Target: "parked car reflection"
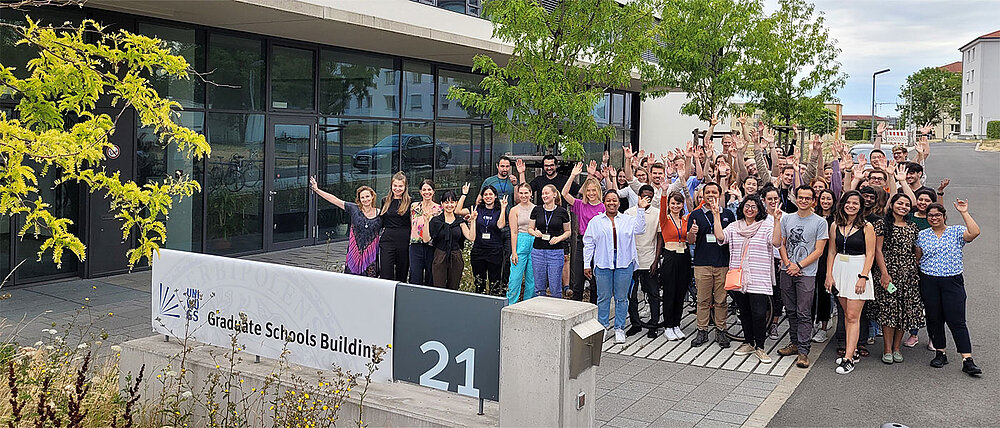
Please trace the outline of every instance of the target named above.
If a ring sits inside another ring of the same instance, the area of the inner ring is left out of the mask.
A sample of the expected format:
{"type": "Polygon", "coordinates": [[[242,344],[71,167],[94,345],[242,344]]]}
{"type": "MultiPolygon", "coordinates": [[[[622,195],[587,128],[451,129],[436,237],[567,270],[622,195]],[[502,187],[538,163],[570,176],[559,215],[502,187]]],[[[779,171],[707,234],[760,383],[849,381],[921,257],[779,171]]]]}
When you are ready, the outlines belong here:
{"type": "Polygon", "coordinates": [[[384,138],[371,148],[359,151],[352,156],[352,166],[361,172],[370,172],[391,159],[392,171],[398,170],[397,161],[401,152],[403,169],[407,170],[415,166],[421,166],[443,168],[447,166],[451,159],[453,153],[449,144],[441,142],[436,142],[429,135],[411,134],[394,134],[384,138]]]}

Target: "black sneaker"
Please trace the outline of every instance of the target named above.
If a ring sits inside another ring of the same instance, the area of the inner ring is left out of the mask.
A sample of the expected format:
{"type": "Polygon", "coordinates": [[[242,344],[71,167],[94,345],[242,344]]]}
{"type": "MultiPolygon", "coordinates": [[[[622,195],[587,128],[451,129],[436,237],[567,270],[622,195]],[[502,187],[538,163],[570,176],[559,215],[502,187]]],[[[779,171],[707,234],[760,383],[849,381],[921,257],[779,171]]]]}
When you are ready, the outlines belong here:
{"type": "Polygon", "coordinates": [[[640,332],[641,332],[642,328],[636,325],[633,325],[625,332],[626,336],[632,336],[640,332]]]}
{"type": "Polygon", "coordinates": [[[648,330],[647,335],[648,338],[654,338],[658,337],[658,334],[657,329],[653,328],[652,328],[648,330]]]}
{"type": "Polygon", "coordinates": [[[963,367],[962,371],[971,376],[978,376],[982,374],[982,370],[976,365],[971,357],[963,359],[963,367]]]}
{"type": "Polygon", "coordinates": [[[698,347],[703,345],[709,341],[708,331],[704,330],[698,330],[695,338],[692,340],[691,345],[693,347],[698,347]]]}
{"type": "Polygon", "coordinates": [[[940,351],[936,351],[936,355],[930,362],[930,367],[941,368],[949,363],[945,352],[940,351]]]}
{"type": "Polygon", "coordinates": [[[730,340],[726,333],[722,331],[717,331],[716,338],[716,342],[719,344],[720,348],[725,349],[730,347],[730,340]]]}
{"type": "Polygon", "coordinates": [[[843,358],[839,365],[835,370],[837,374],[848,374],[854,370],[855,366],[855,362],[851,359],[843,358]]]}

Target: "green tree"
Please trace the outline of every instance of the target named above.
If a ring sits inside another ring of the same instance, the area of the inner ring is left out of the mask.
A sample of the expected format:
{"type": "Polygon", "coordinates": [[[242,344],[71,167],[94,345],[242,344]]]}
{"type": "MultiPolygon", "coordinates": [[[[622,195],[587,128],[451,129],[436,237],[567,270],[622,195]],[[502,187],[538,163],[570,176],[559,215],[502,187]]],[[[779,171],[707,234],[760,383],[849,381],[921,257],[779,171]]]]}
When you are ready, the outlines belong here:
{"type": "Polygon", "coordinates": [[[661,2],[655,43],[652,50],[658,61],[645,67],[644,77],[648,95],[656,96],[673,88],[679,88],[688,94],[690,101],[682,107],[681,112],[708,121],[714,116],[721,116],[733,112],[732,97],[748,93],[752,87],[750,80],[753,68],[759,66],[760,47],[767,39],[760,24],[764,19],[761,2],[757,0],[675,0],[661,2]]]}
{"type": "Polygon", "coordinates": [[[936,125],[947,119],[957,119],[960,113],[961,88],[962,84],[960,74],[951,72],[935,67],[927,67],[916,72],[907,77],[906,82],[901,88],[901,95],[907,102],[902,105],[900,119],[905,124],[916,124],[917,126],[936,125]]]}
{"type": "Polygon", "coordinates": [[[840,71],[841,64],[836,60],[840,50],[830,36],[822,12],[816,12],[814,6],[801,0],[779,0],[779,7],[762,25],[768,25],[769,39],[760,45],[762,61],[761,67],[754,69],[761,73],[753,80],[755,88],[751,101],[765,113],[766,119],[775,124],[789,125],[801,121],[803,114],[816,105],[817,100],[834,100],[834,93],[845,84],[846,75],[840,71]]]}
{"type": "Polygon", "coordinates": [[[820,108],[814,109],[803,115],[801,125],[806,129],[815,134],[822,135],[830,134],[836,131],[838,124],[835,112],[820,105],[820,108]]]}
{"type": "Polygon", "coordinates": [[[639,69],[642,54],[649,46],[653,29],[653,9],[649,0],[639,0],[621,4],[612,0],[559,1],[550,13],[536,0],[491,0],[485,4],[482,15],[493,23],[493,36],[514,46],[506,65],[501,65],[487,55],[476,55],[472,69],[487,75],[479,84],[480,92],[452,86],[447,97],[460,101],[464,109],[486,113],[499,132],[508,134],[513,141],[530,141],[543,146],[554,146],[566,157],[581,159],[585,155],[582,142],[607,141],[614,137],[614,127],[600,127],[593,116],[593,110],[608,89],[628,87],[634,70],[639,69]]]}
{"type": "Polygon", "coordinates": [[[188,156],[208,156],[210,149],[204,137],[178,124],[173,110],[180,107],[179,103],[159,97],[145,76],[155,73],[188,79],[189,64],[181,57],[173,55],[159,40],[122,31],[108,32],[98,23],[88,20],[79,25],[57,28],[42,26],[28,18],[24,25],[0,24],[20,34],[19,44],[30,47],[38,53],[17,76],[13,67],[0,66],[0,84],[6,96],[14,97],[16,119],[0,114],[0,215],[21,215],[25,219],[19,235],[30,233],[37,237],[45,230],[47,235],[38,254],[39,259],[51,249],[53,262],[59,264],[66,248],[82,260],[86,258],[86,248],[80,239],[69,232],[71,220],[53,215],[50,210],[52,201],[43,200],[37,187],[39,175],[56,174],[56,184],[75,181],[91,191],[105,194],[116,217],[122,220],[122,239],[136,238],[137,246],[127,253],[131,266],[144,257],[148,259],[166,239],[166,230],[162,221],[177,198],[190,196],[201,187],[186,176],[140,186],[132,180],[123,180],[118,171],[108,171],[103,165],[118,118],[125,114],[135,114],[140,124],[152,128],[164,142],[176,143],[178,150],[188,156]],[[116,114],[97,113],[97,107],[107,107],[110,103],[116,114]]]}

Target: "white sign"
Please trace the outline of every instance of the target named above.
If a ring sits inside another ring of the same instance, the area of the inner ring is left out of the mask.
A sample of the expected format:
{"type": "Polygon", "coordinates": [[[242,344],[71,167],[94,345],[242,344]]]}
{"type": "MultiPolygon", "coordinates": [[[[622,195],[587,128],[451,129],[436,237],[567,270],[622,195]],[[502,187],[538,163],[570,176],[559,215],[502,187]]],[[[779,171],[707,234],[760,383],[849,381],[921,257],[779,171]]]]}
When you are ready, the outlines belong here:
{"type": "Polygon", "coordinates": [[[885,144],[894,145],[904,145],[908,143],[908,131],[904,130],[886,130],[884,136],[885,144]]]}
{"type": "MultiPolygon", "coordinates": [[[[156,332],[180,338],[187,334],[192,340],[225,348],[231,347],[231,335],[238,333],[238,342],[248,354],[279,358],[286,346],[290,353],[286,356],[289,362],[324,370],[337,366],[355,373],[364,373],[375,346],[385,347],[392,343],[396,283],[391,281],[246,260],[161,249],[152,266],[152,326],[156,332]]],[[[379,381],[392,380],[392,352],[388,348],[384,360],[372,377],[379,381]]]]}

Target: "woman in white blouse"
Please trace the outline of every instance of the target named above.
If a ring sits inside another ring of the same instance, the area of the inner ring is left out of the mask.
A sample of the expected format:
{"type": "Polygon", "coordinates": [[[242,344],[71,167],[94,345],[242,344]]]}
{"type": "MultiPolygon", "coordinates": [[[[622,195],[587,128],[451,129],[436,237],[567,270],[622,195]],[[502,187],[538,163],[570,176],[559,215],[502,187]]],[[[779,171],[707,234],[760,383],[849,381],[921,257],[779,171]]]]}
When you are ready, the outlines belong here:
{"type": "Polygon", "coordinates": [[[626,337],[624,329],[627,313],[627,294],[636,265],[637,255],[634,236],[645,233],[645,210],[650,204],[650,198],[638,199],[636,217],[617,212],[620,202],[616,191],[610,190],[604,194],[605,211],[592,219],[583,238],[584,267],[594,265],[594,270],[585,269],[585,275],[589,278],[596,278],[598,293],[598,321],[609,327],[610,299],[613,293],[615,301],[615,320],[614,325],[615,343],[624,343],[626,337]]]}

